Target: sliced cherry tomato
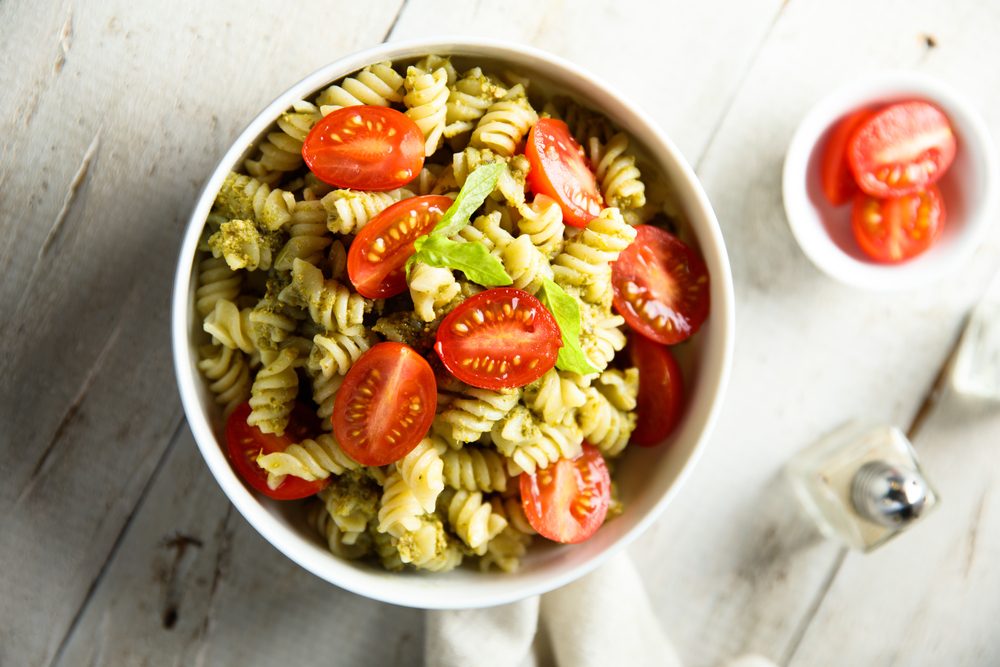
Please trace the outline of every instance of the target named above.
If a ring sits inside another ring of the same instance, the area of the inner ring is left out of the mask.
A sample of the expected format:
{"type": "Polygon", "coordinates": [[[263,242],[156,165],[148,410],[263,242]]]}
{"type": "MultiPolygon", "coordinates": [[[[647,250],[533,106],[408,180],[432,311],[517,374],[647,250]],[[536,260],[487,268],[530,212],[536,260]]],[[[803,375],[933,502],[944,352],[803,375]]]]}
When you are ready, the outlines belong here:
{"type": "Polygon", "coordinates": [[[612,278],[615,309],[624,317],[631,328],[648,338],[664,344],[675,344],[693,335],[701,326],[709,313],[709,277],[706,266],[697,252],[663,229],[649,225],[637,226],[637,237],[612,265],[612,278]]]}
{"type": "Polygon", "coordinates": [[[437,393],[434,374],[428,362],[410,347],[401,343],[383,342],[369,349],[351,367],[336,395],[332,420],[334,432],[345,454],[363,465],[378,466],[390,464],[404,457],[425,437],[434,417],[437,403],[437,393]]]}
{"type": "Polygon", "coordinates": [[[838,206],[849,202],[858,191],[858,187],[850,168],[847,158],[847,146],[854,132],[861,124],[874,115],[874,110],[862,109],[845,117],[834,127],[825,145],[820,170],[821,184],[825,195],[831,204],[838,206]]]}
{"type": "Polygon", "coordinates": [[[414,242],[418,236],[428,234],[454,201],[445,196],[427,195],[402,200],[384,210],[363,227],[351,244],[347,262],[348,276],[357,291],[367,298],[387,298],[401,293],[406,290],[405,262],[414,253],[414,242]]]}
{"type": "Polygon", "coordinates": [[[313,412],[304,406],[297,403],[290,417],[289,424],[283,435],[265,434],[256,427],[246,423],[251,411],[249,403],[244,403],[235,409],[227,421],[225,431],[228,458],[235,469],[251,487],[269,497],[280,500],[289,500],[307,497],[319,492],[329,483],[329,479],[309,481],[290,475],[275,489],[268,488],[268,473],[255,462],[258,455],[284,451],[287,447],[315,434],[319,429],[313,412]]]}
{"type": "Polygon", "coordinates": [[[594,174],[589,167],[582,148],[571,135],[565,122],[550,118],[542,118],[529,131],[524,153],[531,165],[527,178],[528,185],[535,194],[544,194],[556,200],[563,211],[565,222],[576,227],[584,227],[599,214],[604,204],[594,174]]]}
{"type": "Polygon", "coordinates": [[[554,366],[562,343],[560,330],[553,316],[538,299],[526,292],[513,288],[494,288],[480,293],[465,300],[443,320],[438,329],[434,348],[447,370],[460,380],[474,386],[493,390],[527,385],[540,377],[554,366]]]}
{"type": "Polygon", "coordinates": [[[520,488],[523,508],[530,525],[542,536],[561,543],[579,543],[591,537],[604,522],[610,501],[610,476],[605,462],[599,450],[583,442],[583,453],[574,459],[561,459],[544,469],[540,469],[531,474],[525,472],[520,475],[520,488]]]}
{"type": "Polygon", "coordinates": [[[878,112],[856,129],[848,145],[848,160],[856,181],[862,191],[876,197],[897,197],[915,192],[927,185],[935,183],[951,165],[956,153],[956,138],[947,117],[935,106],[923,101],[912,101],[892,105],[878,112]]]}
{"type": "Polygon", "coordinates": [[[876,261],[883,263],[897,263],[905,261],[926,251],[939,236],[944,226],[946,216],[943,201],[937,187],[932,185],[923,191],[896,198],[878,199],[861,194],[856,197],[852,211],[852,230],[857,241],[866,254],[876,261]]]}
{"type": "Polygon", "coordinates": [[[364,190],[390,190],[408,183],[418,175],[424,163],[424,137],[416,123],[404,114],[391,108],[375,106],[351,106],[336,110],[317,122],[305,139],[301,153],[309,169],[321,180],[337,187],[364,190]]]}
{"type": "Polygon", "coordinates": [[[630,343],[630,352],[632,363],[639,368],[639,386],[637,413],[637,424],[629,442],[644,446],[658,445],[673,431],[682,416],[684,401],[683,376],[679,366],[669,348],[639,335],[632,335],[630,343]]]}

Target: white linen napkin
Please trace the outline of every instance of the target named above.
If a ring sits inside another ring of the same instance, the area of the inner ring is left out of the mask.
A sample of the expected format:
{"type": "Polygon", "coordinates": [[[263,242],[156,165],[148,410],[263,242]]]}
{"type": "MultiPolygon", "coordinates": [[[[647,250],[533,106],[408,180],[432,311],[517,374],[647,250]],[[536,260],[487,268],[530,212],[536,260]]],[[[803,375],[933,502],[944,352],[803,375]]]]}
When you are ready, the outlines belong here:
{"type": "MultiPolygon", "coordinates": [[[[541,596],[502,606],[483,609],[427,612],[425,663],[428,667],[538,667],[552,665],[563,667],[606,667],[610,665],[681,667],[681,662],[658,622],[637,572],[627,555],[620,555],[594,572],[566,586],[541,596]]],[[[746,667],[774,667],[769,661],[755,656],[748,656],[739,661],[746,667]]]]}

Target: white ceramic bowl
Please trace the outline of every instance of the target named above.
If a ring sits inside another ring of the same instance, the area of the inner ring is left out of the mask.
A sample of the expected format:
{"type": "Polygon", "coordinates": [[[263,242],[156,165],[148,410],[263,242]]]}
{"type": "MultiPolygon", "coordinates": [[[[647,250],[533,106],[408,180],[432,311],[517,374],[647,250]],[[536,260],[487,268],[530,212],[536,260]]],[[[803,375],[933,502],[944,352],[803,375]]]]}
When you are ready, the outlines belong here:
{"type": "Polygon", "coordinates": [[[639,535],[655,519],[678,490],[717,418],[730,366],[734,339],[734,300],[729,263],[717,220],[702,188],[678,150],[646,114],[625,102],[625,98],[568,62],[526,46],[478,40],[450,39],[387,44],[355,54],[322,68],[299,82],[261,112],[228,150],[199,195],[184,238],[177,271],[172,309],[172,337],[177,378],[184,409],[199,448],[216,480],[239,511],[270,543],[303,567],[329,582],[364,596],[396,604],[425,608],[472,608],[506,603],[559,587],[592,570],[639,535]],[[295,101],[306,97],[368,64],[384,60],[403,61],[430,53],[464,56],[478,64],[500,65],[532,76],[532,85],[559,88],[605,113],[638,140],[673,185],[711,275],[711,315],[699,333],[687,345],[686,377],[689,393],[686,414],[668,446],[630,451],[618,469],[625,511],[584,544],[571,546],[533,544],[518,573],[486,573],[462,568],[446,574],[388,573],[368,564],[348,561],[333,556],[304,520],[301,504],[274,502],[250,492],[230,466],[224,454],[220,414],[196,368],[198,345],[205,340],[194,306],[194,264],[197,243],[207,215],[222,181],[275,119],[295,101]]]}
{"type": "Polygon", "coordinates": [[[958,93],[935,79],[912,72],[898,72],[874,75],[848,84],[836,90],[813,107],[800,124],[787,151],[783,173],[783,199],[789,225],[802,250],[817,267],[835,279],[852,286],[873,290],[900,290],[927,285],[959,267],[982,241],[996,212],[997,188],[997,160],[994,145],[987,126],[974,107],[958,93]],[[819,173],[823,150],[829,133],[841,118],[857,109],[919,98],[934,103],[948,116],[957,135],[958,149],[955,161],[939,182],[946,209],[946,225],[941,237],[927,252],[907,262],[895,265],[879,264],[868,259],[853,237],[850,224],[850,204],[834,208],[822,194],[819,173]]]}

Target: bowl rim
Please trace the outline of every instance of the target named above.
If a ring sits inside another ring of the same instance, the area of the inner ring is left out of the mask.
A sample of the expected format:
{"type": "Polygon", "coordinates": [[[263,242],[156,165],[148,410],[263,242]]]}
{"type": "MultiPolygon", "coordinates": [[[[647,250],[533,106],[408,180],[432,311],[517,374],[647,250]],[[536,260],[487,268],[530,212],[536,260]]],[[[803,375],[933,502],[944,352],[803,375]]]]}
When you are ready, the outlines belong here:
{"type": "Polygon", "coordinates": [[[868,74],[840,85],[814,103],[796,128],[785,155],[782,177],[782,198],[786,220],[800,248],[813,264],[829,277],[849,286],[874,291],[899,291],[927,286],[951,273],[979,247],[984,240],[997,207],[999,190],[996,186],[997,154],[988,125],[974,105],[961,93],[939,79],[921,72],[905,70],[887,70],[868,74]],[[949,255],[932,264],[922,263],[920,257],[904,264],[882,264],[861,262],[847,255],[823,230],[816,232],[805,182],[816,145],[836,120],[851,111],[873,103],[910,96],[927,100],[943,109],[958,132],[966,137],[964,145],[973,145],[976,158],[973,168],[982,170],[984,188],[981,198],[970,206],[961,233],[951,237],[949,255]]]}
{"type": "Polygon", "coordinates": [[[171,335],[175,375],[185,415],[201,455],[229,501],[261,536],[288,558],[316,576],[353,593],[382,602],[423,609],[454,609],[479,608],[509,603],[561,587],[590,572],[621,551],[648,528],[684,484],[705,447],[722,410],[732,364],[735,336],[735,300],[730,264],[718,220],[702,186],[688,162],[655,121],[612,86],[559,56],[517,42],[446,35],[386,43],[349,54],[309,73],[260,111],[241,133],[217,163],[198,194],[184,233],[175,275],[171,305],[171,335]],[[593,557],[536,581],[519,581],[517,574],[505,575],[510,583],[501,590],[483,592],[471,585],[459,595],[405,584],[403,577],[392,573],[362,573],[348,567],[346,562],[331,554],[320,563],[291,542],[297,538],[296,531],[271,515],[232,470],[199,396],[189,340],[191,324],[190,295],[198,242],[215,194],[236,161],[274,120],[298,99],[371,63],[422,56],[430,53],[470,55],[501,60],[528,59],[562,72],[570,78],[597,88],[620,103],[660,145],[644,147],[658,163],[670,166],[682,176],[691,199],[685,204],[700,212],[707,224],[696,231],[704,260],[712,270],[712,319],[717,323],[718,349],[704,360],[698,374],[711,398],[691,450],[673,482],[646,513],[628,531],[593,557]]]}

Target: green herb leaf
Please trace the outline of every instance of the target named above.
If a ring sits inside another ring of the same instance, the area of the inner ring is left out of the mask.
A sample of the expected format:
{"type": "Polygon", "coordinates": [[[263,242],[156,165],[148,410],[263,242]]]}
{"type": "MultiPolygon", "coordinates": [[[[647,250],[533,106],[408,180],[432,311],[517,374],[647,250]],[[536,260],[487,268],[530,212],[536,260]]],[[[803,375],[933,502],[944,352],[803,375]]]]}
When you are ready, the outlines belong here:
{"type": "Polygon", "coordinates": [[[456,242],[436,233],[418,240],[420,249],[408,260],[407,268],[408,274],[413,262],[420,261],[435,267],[442,267],[462,271],[469,280],[483,286],[490,287],[509,285],[513,282],[498,259],[489,253],[485,246],[479,243],[456,242]]]}
{"type": "Polygon", "coordinates": [[[473,172],[469,174],[454,202],[444,214],[431,232],[432,235],[438,234],[445,237],[451,237],[467,225],[472,215],[483,203],[495,188],[499,178],[506,166],[500,162],[491,162],[477,167],[473,172]]]}
{"type": "Polygon", "coordinates": [[[597,373],[598,369],[593,366],[583,352],[580,344],[581,322],[580,306],[576,299],[565,292],[558,284],[548,279],[543,279],[542,289],[539,295],[543,303],[553,315],[561,331],[563,345],[559,351],[556,364],[558,369],[583,375],[597,373]]]}

